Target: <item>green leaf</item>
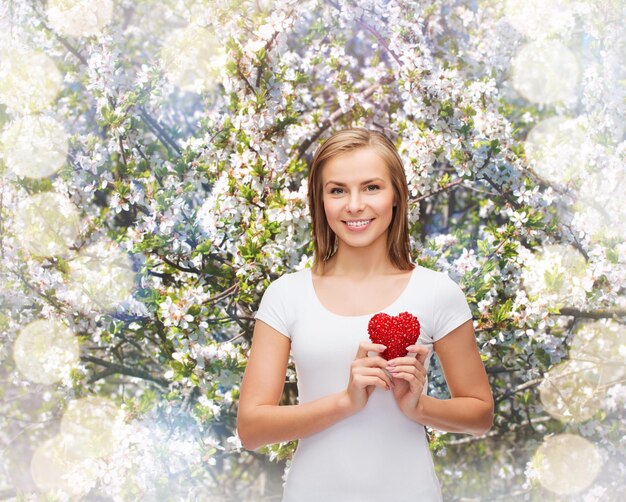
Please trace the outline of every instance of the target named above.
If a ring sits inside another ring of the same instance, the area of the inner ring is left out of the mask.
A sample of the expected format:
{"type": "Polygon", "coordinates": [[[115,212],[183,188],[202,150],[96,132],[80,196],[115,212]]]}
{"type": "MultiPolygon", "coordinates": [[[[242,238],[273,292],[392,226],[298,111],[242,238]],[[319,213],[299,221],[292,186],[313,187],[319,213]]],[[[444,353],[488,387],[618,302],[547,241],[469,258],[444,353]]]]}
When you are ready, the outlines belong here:
{"type": "Polygon", "coordinates": [[[512,308],[512,301],[509,297],[500,307],[495,307],[493,314],[493,319],[496,324],[500,323],[506,320],[510,315],[512,308]]]}
{"type": "Polygon", "coordinates": [[[442,101],[439,105],[439,116],[442,118],[446,118],[452,116],[454,112],[454,108],[453,104],[448,101],[442,101]]]}

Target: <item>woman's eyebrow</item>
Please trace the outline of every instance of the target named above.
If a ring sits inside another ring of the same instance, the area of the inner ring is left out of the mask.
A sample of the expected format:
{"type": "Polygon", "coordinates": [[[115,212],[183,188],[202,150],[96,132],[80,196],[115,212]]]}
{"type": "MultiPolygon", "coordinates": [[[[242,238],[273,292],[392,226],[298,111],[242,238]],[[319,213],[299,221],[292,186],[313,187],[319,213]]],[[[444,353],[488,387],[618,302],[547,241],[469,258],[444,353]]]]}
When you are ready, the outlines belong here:
{"type": "MultiPolygon", "coordinates": [[[[335,184],[339,186],[347,186],[346,184],[330,180],[324,185],[326,186],[329,184],[335,184]]],[[[385,181],[381,178],[372,178],[374,179],[367,180],[362,182],[361,184],[365,184],[370,183],[377,180],[384,182],[385,181]]]]}

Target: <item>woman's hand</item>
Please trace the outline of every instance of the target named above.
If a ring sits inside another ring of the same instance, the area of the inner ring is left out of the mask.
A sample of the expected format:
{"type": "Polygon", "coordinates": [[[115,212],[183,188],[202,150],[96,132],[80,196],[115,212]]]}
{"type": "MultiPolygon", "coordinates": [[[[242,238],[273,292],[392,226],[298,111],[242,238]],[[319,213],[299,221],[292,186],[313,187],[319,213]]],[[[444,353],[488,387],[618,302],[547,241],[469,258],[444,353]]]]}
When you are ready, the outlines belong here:
{"type": "Polygon", "coordinates": [[[369,398],[375,387],[380,387],[386,390],[393,386],[391,377],[382,369],[386,366],[387,362],[382,356],[368,357],[368,351],[382,352],[387,348],[383,345],[365,342],[361,342],[354,360],[351,365],[349,382],[346,391],[349,401],[350,409],[355,412],[360,411],[367,403],[369,398]]]}
{"type": "Polygon", "coordinates": [[[429,351],[427,347],[416,345],[411,345],[406,348],[411,353],[415,353],[416,357],[410,356],[400,357],[390,360],[385,367],[393,377],[393,394],[396,401],[402,412],[410,418],[414,419],[420,397],[422,394],[426,378],[426,371],[424,367],[424,363],[429,351]]]}

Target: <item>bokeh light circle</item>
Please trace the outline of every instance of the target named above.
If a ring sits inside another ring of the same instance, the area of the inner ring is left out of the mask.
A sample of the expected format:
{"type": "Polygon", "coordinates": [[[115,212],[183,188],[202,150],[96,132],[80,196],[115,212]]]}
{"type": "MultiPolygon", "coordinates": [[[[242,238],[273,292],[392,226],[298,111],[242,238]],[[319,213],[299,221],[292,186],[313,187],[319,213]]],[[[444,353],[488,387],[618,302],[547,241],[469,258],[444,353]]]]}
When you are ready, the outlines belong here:
{"type": "Polygon", "coordinates": [[[557,40],[537,40],[526,45],[521,49],[512,61],[512,84],[518,93],[531,102],[542,104],[553,104],[569,101],[576,97],[580,73],[579,66],[575,56],[567,47],[557,40]]]}
{"type": "Polygon", "coordinates": [[[568,360],[558,364],[549,370],[539,387],[540,400],[545,410],[553,417],[567,423],[579,423],[590,418],[601,409],[606,392],[606,388],[600,387],[600,368],[593,362],[574,360],[568,360]]]}
{"type": "Polygon", "coordinates": [[[80,220],[76,209],[69,199],[55,192],[41,192],[21,201],[16,209],[15,218],[15,231],[18,235],[18,241],[20,245],[34,255],[46,256],[64,255],[75,241],[80,231],[80,220]]]}
{"type": "Polygon", "coordinates": [[[43,491],[61,490],[73,493],[72,486],[68,481],[63,479],[63,474],[68,472],[71,468],[71,464],[66,455],[67,449],[65,444],[61,435],[57,435],[40,444],[36,449],[31,459],[30,470],[32,478],[38,488],[43,491]]]}
{"type": "Polygon", "coordinates": [[[16,175],[34,178],[42,178],[52,175],[62,167],[66,160],[68,148],[68,138],[63,125],[52,117],[41,115],[27,115],[13,121],[5,130],[2,135],[2,143],[6,164],[16,175]]]}
{"type": "Polygon", "coordinates": [[[69,262],[69,269],[70,282],[67,287],[74,293],[74,300],[84,309],[106,311],[114,309],[130,295],[134,287],[134,281],[135,273],[132,268],[132,263],[129,257],[120,246],[110,240],[106,242],[97,242],[83,248],[75,258],[69,262]]]}
{"type": "Polygon", "coordinates": [[[14,343],[13,356],[17,368],[26,379],[36,383],[51,384],[60,381],[67,372],[67,366],[73,366],[79,362],[79,345],[77,339],[72,331],[58,320],[46,320],[42,319],[31,322],[21,330],[14,343]]]}
{"type": "Polygon", "coordinates": [[[569,353],[570,359],[597,364],[599,375],[599,385],[604,386],[616,384],[626,379],[626,326],[609,319],[582,323],[576,329],[569,353]]]}
{"type": "Polygon", "coordinates": [[[527,259],[522,272],[522,278],[524,286],[528,293],[534,297],[542,297],[552,296],[561,301],[569,300],[579,300],[584,296],[585,292],[587,269],[587,264],[584,258],[574,247],[560,244],[546,245],[527,259]]]}
{"type": "Polygon", "coordinates": [[[543,443],[536,451],[531,461],[531,465],[538,475],[538,479],[541,485],[548,490],[560,495],[568,495],[581,492],[590,486],[598,474],[602,464],[602,459],[595,445],[581,436],[567,433],[545,438],[543,443]]]}
{"type": "Polygon", "coordinates": [[[21,47],[6,47],[0,50],[0,103],[4,103],[9,110],[14,110],[21,113],[35,113],[49,108],[60,92],[63,80],[61,73],[52,59],[44,53],[21,47]]]}
{"type": "Polygon", "coordinates": [[[570,30],[575,24],[575,18],[570,8],[570,2],[566,0],[506,0],[506,11],[505,15],[508,22],[517,30],[521,33],[531,38],[539,38],[548,36],[556,33],[563,34],[570,30]]]}
{"type": "Polygon", "coordinates": [[[626,183],[626,147],[607,156],[600,169],[581,180],[577,189],[577,199],[572,208],[575,215],[575,223],[577,227],[583,229],[590,237],[592,242],[622,242],[626,233],[626,195],[623,189],[626,183]]]}
{"type": "Polygon", "coordinates": [[[192,92],[201,92],[209,90],[222,80],[226,60],[225,51],[214,34],[207,28],[195,25],[189,26],[175,30],[168,36],[163,45],[160,55],[160,62],[164,72],[170,81],[182,90],[192,92]]]}
{"type": "Polygon", "coordinates": [[[38,489],[44,492],[59,492],[76,496],[86,494],[99,474],[95,467],[92,463],[78,462],[72,459],[71,445],[67,441],[63,434],[58,434],[41,443],[35,450],[31,459],[30,466],[31,477],[38,489]],[[80,479],[80,483],[75,482],[80,479]]]}
{"type": "Polygon", "coordinates": [[[70,458],[77,459],[102,457],[112,453],[120,447],[119,432],[115,424],[122,423],[120,409],[112,400],[98,396],[89,396],[81,399],[71,401],[63,416],[61,423],[61,430],[65,438],[66,443],[71,446],[70,458]]]}
{"type": "Polygon", "coordinates": [[[94,35],[100,32],[111,20],[113,12],[113,4],[112,0],[48,0],[47,5],[47,14],[50,25],[54,30],[66,35],[80,37],[85,37],[94,35]]]}
{"type": "Polygon", "coordinates": [[[533,162],[537,173],[550,182],[564,184],[578,182],[585,172],[590,171],[588,164],[593,153],[592,146],[589,139],[589,130],[585,118],[573,119],[565,119],[561,117],[551,117],[540,122],[532,128],[528,135],[524,145],[528,159],[533,162]]]}

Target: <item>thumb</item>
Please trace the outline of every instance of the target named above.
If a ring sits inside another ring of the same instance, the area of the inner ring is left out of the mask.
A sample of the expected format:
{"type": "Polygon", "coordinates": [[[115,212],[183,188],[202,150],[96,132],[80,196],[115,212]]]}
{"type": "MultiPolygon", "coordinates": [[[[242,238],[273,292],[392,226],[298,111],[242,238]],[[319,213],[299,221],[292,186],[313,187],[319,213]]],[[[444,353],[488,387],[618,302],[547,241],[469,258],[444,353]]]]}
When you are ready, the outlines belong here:
{"type": "Polygon", "coordinates": [[[408,351],[416,354],[416,357],[423,365],[428,354],[429,352],[429,348],[425,346],[419,345],[408,346],[407,349],[408,351]]]}

